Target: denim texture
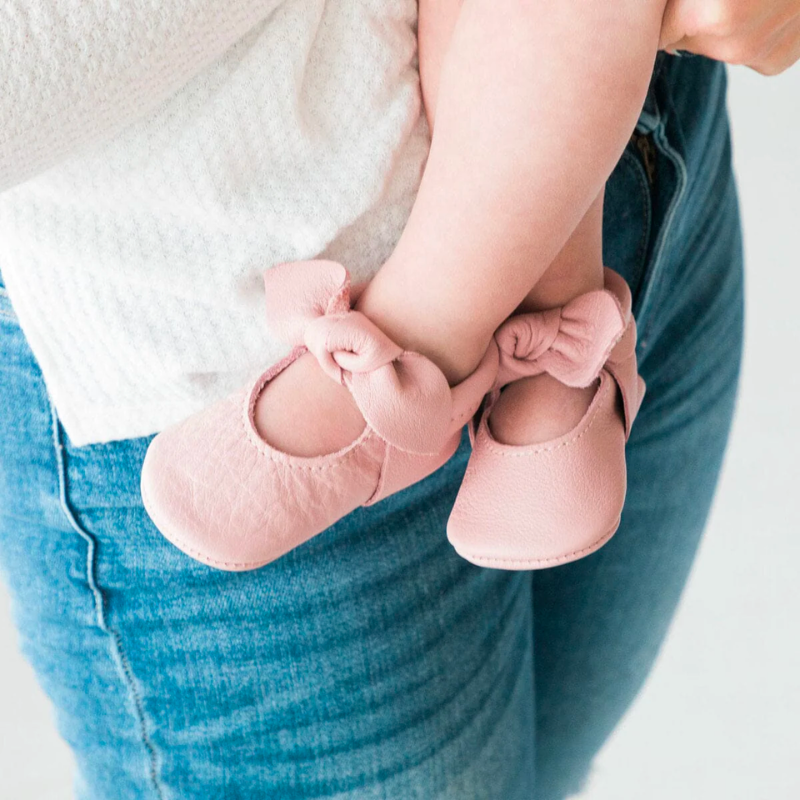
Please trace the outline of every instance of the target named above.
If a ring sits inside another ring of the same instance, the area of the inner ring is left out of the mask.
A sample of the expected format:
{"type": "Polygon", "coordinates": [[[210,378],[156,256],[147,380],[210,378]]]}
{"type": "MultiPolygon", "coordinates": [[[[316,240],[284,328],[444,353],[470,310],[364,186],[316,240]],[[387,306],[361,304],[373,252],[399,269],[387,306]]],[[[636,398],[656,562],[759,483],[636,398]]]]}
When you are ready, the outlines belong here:
{"type": "Polygon", "coordinates": [[[726,109],[724,66],[702,58],[671,58],[661,54],[636,132],[608,184],[604,226],[604,261],[623,275],[632,287],[640,335],[638,355],[648,390],[628,446],[629,490],[619,532],[603,549],[579,562],[535,573],[480,569],[458,558],[445,538],[445,524],[470,452],[466,435],[454,459],[428,479],[370,508],[359,509],[316,538],[267,567],[248,573],[221,573],[189,559],[162,539],[142,507],[137,481],[150,437],[75,448],[68,440],[5,292],[0,291],[0,564],[11,594],[22,647],[56,709],[60,732],[76,753],[76,794],[81,800],[222,798],[298,800],[557,800],[581,788],[596,753],[647,677],[685,583],[713,497],[735,403],[743,332],[743,283],[741,237],[726,109]]]}

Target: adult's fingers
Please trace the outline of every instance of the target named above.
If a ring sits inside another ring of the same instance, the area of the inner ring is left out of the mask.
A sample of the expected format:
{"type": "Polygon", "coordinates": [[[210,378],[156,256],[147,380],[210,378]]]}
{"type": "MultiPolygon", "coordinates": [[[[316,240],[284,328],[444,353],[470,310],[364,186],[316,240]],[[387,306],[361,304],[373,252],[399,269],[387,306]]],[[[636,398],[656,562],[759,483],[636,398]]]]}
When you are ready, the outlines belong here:
{"type": "Polygon", "coordinates": [[[669,0],[665,9],[660,36],[659,49],[673,50],[686,48],[677,46],[681,43],[685,43],[687,39],[696,34],[698,30],[696,23],[693,30],[687,30],[687,8],[690,4],[685,0],[669,0]]]}
{"type": "Polygon", "coordinates": [[[678,49],[677,43],[689,41],[704,42],[708,37],[745,39],[753,37],[759,29],[770,30],[774,26],[775,8],[772,0],[759,0],[759,2],[743,2],[743,0],[668,0],[662,21],[659,47],[663,49],[678,49]]]}
{"type": "Polygon", "coordinates": [[[769,49],[759,58],[747,65],[762,74],[770,76],[780,74],[800,60],[800,19],[794,19],[791,24],[784,26],[769,49]]]}
{"type": "Polygon", "coordinates": [[[731,64],[745,65],[765,75],[776,75],[786,70],[800,59],[800,19],[795,18],[774,29],[770,25],[747,36],[724,36],[709,34],[700,34],[681,38],[673,42],[665,49],[691,52],[731,64]]]}

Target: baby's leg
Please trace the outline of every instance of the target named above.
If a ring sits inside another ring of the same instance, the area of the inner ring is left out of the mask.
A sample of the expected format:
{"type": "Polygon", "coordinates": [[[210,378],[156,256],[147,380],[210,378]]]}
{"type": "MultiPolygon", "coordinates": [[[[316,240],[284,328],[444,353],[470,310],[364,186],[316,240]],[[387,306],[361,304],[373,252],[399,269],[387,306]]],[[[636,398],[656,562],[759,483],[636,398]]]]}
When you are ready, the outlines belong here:
{"type": "MultiPolygon", "coordinates": [[[[515,382],[507,388],[494,408],[490,422],[493,433],[498,440],[510,444],[524,444],[550,440],[574,428],[588,408],[595,391],[594,387],[578,389],[568,387],[546,374],[515,382]],[[558,414],[547,413],[558,408],[558,414]]],[[[602,240],[602,218],[603,196],[601,192],[557,256],[520,305],[519,311],[535,311],[562,305],[578,295],[603,286],[602,240]]],[[[419,0],[419,42],[421,87],[426,114],[433,131],[441,68],[464,0],[419,0]]]]}
{"type": "MultiPolygon", "coordinates": [[[[441,72],[441,95],[436,102],[436,126],[430,154],[415,205],[397,248],[360,297],[357,307],[403,348],[424,354],[439,366],[453,385],[473,372],[497,327],[523,303],[542,306],[592,287],[590,272],[573,271],[569,262],[591,263],[565,251],[566,266],[537,285],[597,197],[627,143],[646,93],[658,43],[664,0],[620,0],[613,4],[575,0],[470,0],[463,5],[441,72]]],[[[263,435],[278,447],[300,454],[324,452],[353,440],[363,424],[344,390],[328,379],[308,356],[281,375],[264,395],[264,415],[257,408],[256,421],[263,435]],[[327,447],[314,443],[316,435],[326,435],[327,447]],[[300,428],[307,441],[299,444],[293,437],[300,428]],[[303,410],[295,400],[303,396],[303,410]]],[[[597,279],[600,275],[599,235],[585,240],[595,242],[597,279]]]]}
{"type": "MultiPolygon", "coordinates": [[[[566,386],[547,374],[515,382],[507,388],[493,410],[490,424],[497,440],[510,444],[524,444],[550,440],[572,429],[580,420],[591,402],[596,388],[577,389],[566,386]],[[558,414],[547,413],[558,408],[558,414]]],[[[562,305],[578,295],[603,287],[602,236],[603,191],[601,192],[557,256],[520,305],[518,311],[537,311],[562,305]]],[[[430,127],[434,130],[439,81],[442,65],[464,0],[419,0],[419,41],[421,90],[430,127]]]]}
{"type": "MultiPolygon", "coordinates": [[[[603,286],[602,241],[602,191],[560,252],[520,306],[519,311],[533,311],[562,305],[577,295],[603,286]]],[[[419,70],[424,107],[432,131],[435,125],[435,116],[442,65],[464,0],[419,0],[419,70]]]]}
{"type": "MultiPolygon", "coordinates": [[[[597,388],[593,386],[584,389],[568,387],[546,373],[541,375],[516,381],[506,387],[494,407],[489,421],[493,434],[498,441],[519,445],[549,441],[566,433],[577,425],[587,410],[597,388]]],[[[519,311],[536,311],[563,305],[576,296],[603,286],[602,235],[603,193],[600,193],[563,248],[520,306],[519,311]]]]}
{"type": "MultiPolygon", "coordinates": [[[[534,311],[561,305],[577,295],[603,286],[602,241],[602,191],[553,262],[520,306],[519,311],[534,311]]],[[[423,101],[430,128],[434,129],[437,100],[442,65],[464,0],[419,0],[419,68],[423,101]]]]}

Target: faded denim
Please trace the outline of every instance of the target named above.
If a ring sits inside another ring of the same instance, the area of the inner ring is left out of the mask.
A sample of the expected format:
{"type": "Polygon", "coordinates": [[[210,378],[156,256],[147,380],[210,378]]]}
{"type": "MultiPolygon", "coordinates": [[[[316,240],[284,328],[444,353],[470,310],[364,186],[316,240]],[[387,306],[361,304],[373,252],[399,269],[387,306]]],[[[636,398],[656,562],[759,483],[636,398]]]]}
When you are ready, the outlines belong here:
{"type": "Polygon", "coordinates": [[[639,126],[608,185],[605,216],[605,260],[631,283],[640,334],[640,369],[649,387],[628,446],[629,492],[620,530],[606,547],[579,562],[536,573],[480,569],[458,558],[445,538],[445,523],[470,451],[466,436],[456,456],[435,475],[373,507],[360,509],[302,547],[263,569],[244,573],[217,572],[187,558],[161,538],[144,511],[137,486],[140,468],[150,437],[75,448],[65,433],[5,292],[0,292],[0,564],[12,594],[22,647],[56,709],[60,732],[75,751],[79,771],[75,793],[85,800],[209,798],[299,800],[556,800],[581,787],[596,753],[647,677],[686,580],[717,483],[736,397],[743,329],[742,249],[725,100],[725,69],[707,59],[660,56],[639,126]]]}

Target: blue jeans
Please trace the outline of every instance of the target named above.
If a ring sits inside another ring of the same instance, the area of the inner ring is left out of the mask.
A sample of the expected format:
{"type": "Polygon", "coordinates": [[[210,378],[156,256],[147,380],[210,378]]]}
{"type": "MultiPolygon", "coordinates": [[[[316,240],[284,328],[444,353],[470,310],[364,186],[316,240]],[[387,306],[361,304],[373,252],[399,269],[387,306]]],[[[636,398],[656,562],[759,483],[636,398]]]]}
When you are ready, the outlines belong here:
{"type": "Polygon", "coordinates": [[[263,569],[244,573],[217,572],[187,558],[159,535],[142,507],[137,484],[149,437],[75,448],[68,439],[6,295],[0,290],[0,563],[11,591],[23,649],[56,709],[60,731],[77,755],[79,798],[244,799],[553,800],[580,788],[594,756],[647,677],[685,583],[714,493],[733,412],[740,362],[743,321],[742,251],[725,102],[725,68],[705,59],[659,57],[639,127],[608,184],[605,217],[605,260],[630,282],[640,333],[638,356],[648,390],[628,446],[629,490],[620,530],[602,550],[576,563],[535,573],[480,569],[459,558],[445,539],[445,524],[469,455],[468,440],[440,472],[373,507],[359,509],[310,542],[263,569]]]}

